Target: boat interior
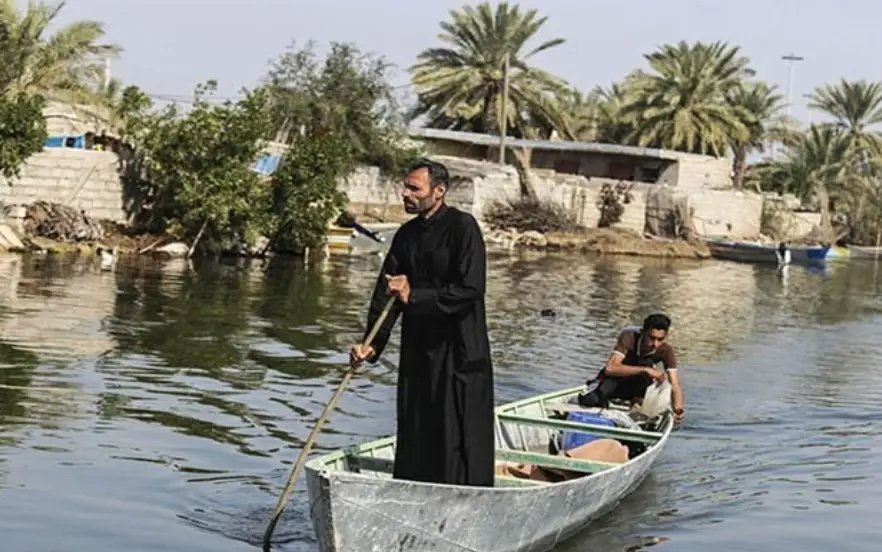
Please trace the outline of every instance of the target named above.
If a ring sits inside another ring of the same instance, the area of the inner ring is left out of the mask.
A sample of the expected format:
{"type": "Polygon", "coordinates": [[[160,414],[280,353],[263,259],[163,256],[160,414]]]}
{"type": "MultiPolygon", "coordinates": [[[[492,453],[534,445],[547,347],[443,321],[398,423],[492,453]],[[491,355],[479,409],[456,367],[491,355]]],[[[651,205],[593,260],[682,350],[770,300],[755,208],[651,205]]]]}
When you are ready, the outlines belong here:
{"type": "MultiPolygon", "coordinates": [[[[542,477],[538,479],[525,476],[517,476],[506,473],[505,466],[525,465],[540,467],[548,472],[569,475],[562,480],[594,474],[620,466],[624,462],[612,462],[572,457],[563,452],[555,451],[552,443],[559,442],[562,433],[589,435],[596,439],[612,439],[628,448],[627,462],[658,444],[671,429],[674,420],[669,409],[651,418],[635,413],[634,405],[611,404],[605,413],[598,408],[581,408],[574,399],[585,387],[575,387],[496,406],[496,487],[531,488],[555,483],[554,478],[542,477]],[[630,428],[590,423],[568,419],[571,413],[616,414],[618,410],[618,415],[611,418],[630,417],[635,420],[630,428]]],[[[328,471],[341,471],[376,478],[392,478],[395,441],[394,437],[388,437],[318,457],[310,463],[328,471]]]]}

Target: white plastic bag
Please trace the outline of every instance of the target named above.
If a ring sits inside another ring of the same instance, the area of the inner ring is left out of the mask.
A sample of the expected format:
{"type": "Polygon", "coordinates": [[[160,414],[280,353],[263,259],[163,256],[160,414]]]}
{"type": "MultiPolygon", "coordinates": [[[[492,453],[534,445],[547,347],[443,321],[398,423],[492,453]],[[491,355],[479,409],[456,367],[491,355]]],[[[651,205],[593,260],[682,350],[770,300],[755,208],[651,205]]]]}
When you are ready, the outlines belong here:
{"type": "Polygon", "coordinates": [[[671,386],[668,380],[666,379],[660,383],[651,384],[646,390],[642,404],[635,410],[651,419],[665,411],[671,409],[671,386]]]}

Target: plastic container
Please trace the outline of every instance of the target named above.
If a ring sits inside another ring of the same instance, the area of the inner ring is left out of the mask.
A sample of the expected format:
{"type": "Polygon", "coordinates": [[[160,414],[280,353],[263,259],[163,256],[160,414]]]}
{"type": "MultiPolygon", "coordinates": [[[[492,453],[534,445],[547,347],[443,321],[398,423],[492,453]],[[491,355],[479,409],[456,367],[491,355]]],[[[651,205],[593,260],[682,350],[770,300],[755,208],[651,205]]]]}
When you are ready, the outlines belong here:
{"type": "MultiPolygon", "coordinates": [[[[561,450],[569,450],[601,438],[599,436],[582,433],[570,432],[565,431],[561,436],[560,442],[561,444],[561,450]]],[[[581,423],[586,423],[610,427],[616,427],[615,421],[597,414],[582,412],[570,412],[566,420],[581,423]]]]}

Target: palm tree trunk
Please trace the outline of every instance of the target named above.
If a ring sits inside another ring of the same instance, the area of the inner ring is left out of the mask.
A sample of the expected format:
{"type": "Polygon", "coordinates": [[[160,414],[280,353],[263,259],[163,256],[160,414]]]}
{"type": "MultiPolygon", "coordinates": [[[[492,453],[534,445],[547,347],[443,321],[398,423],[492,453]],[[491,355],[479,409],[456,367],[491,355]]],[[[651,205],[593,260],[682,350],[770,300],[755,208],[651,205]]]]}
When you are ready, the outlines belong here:
{"type": "Polygon", "coordinates": [[[493,124],[496,118],[494,114],[493,103],[494,96],[493,91],[488,89],[484,98],[482,114],[478,123],[481,127],[474,130],[478,133],[487,133],[490,128],[498,128],[498,125],[493,124]]]}
{"type": "Polygon", "coordinates": [[[819,226],[823,236],[826,245],[834,245],[836,240],[835,232],[832,226],[832,222],[830,208],[830,200],[828,191],[826,185],[821,181],[817,181],[815,187],[816,195],[819,203],[820,217],[819,226]]]}
{"type": "Polygon", "coordinates": [[[747,165],[747,148],[743,145],[738,145],[733,148],[733,187],[737,190],[743,189],[744,181],[747,165]]]}
{"type": "Polygon", "coordinates": [[[518,172],[520,184],[521,198],[532,201],[538,201],[538,196],[532,183],[531,166],[532,149],[528,148],[512,148],[511,151],[515,154],[516,164],[518,172]]]}

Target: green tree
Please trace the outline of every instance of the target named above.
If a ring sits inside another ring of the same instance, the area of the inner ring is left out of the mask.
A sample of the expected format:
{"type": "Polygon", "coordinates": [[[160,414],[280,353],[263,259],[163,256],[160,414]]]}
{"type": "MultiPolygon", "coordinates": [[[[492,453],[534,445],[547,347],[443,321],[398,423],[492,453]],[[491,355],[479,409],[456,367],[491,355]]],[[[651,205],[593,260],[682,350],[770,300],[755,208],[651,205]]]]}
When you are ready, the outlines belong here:
{"type": "Polygon", "coordinates": [[[272,177],[271,188],[272,203],[270,213],[270,225],[277,230],[272,240],[276,251],[300,253],[306,248],[315,248],[323,242],[330,221],[337,216],[346,204],[346,195],[338,189],[338,184],[354,167],[354,159],[350,145],[340,135],[326,134],[313,138],[300,140],[292,146],[283,158],[279,168],[272,177]]]}
{"type": "Polygon", "coordinates": [[[523,138],[530,128],[540,127],[544,138],[548,138],[553,130],[566,128],[566,116],[557,97],[568,89],[566,81],[529,64],[532,57],[565,42],[562,38],[547,40],[529,50],[527,44],[537,35],[547,20],[534,9],[523,11],[518,6],[503,2],[493,8],[488,1],[475,6],[465,5],[460,11],[450,11],[451,22],[441,22],[442,33],[439,38],[449,47],[426,49],[418,55],[417,63],[411,67],[412,82],[417,91],[418,105],[410,117],[427,116],[428,126],[486,133],[497,133],[504,119],[511,135],[523,138]],[[501,113],[504,82],[504,61],[507,54],[509,58],[509,100],[506,113],[501,113]]]}
{"type": "Polygon", "coordinates": [[[196,88],[192,108],[184,115],[175,104],[157,113],[151,113],[135,89],[129,89],[123,101],[134,107],[127,115],[127,135],[137,152],[141,167],[142,185],[147,188],[145,195],[151,203],[149,226],[157,230],[164,230],[182,239],[193,240],[203,232],[210,249],[222,248],[242,240],[251,243],[257,238],[267,199],[267,188],[251,168],[265,145],[264,139],[270,131],[271,123],[267,92],[261,89],[246,93],[244,98],[235,102],[212,103],[206,96],[216,88],[216,83],[211,81],[196,88]]]}
{"type": "Polygon", "coordinates": [[[44,99],[37,95],[17,94],[13,96],[0,97],[0,174],[7,179],[17,178],[20,174],[21,167],[28,158],[35,153],[42,151],[47,136],[45,119],[43,115],[44,99]]]}
{"type": "Polygon", "coordinates": [[[405,161],[417,153],[415,148],[404,145],[405,127],[394,89],[390,84],[388,75],[392,66],[382,57],[362,53],[352,44],[332,43],[328,54],[322,61],[317,57],[314,42],[309,42],[301,49],[291,48],[274,62],[266,80],[271,102],[272,123],[276,141],[288,144],[303,143],[301,139],[333,134],[350,144],[352,154],[360,162],[376,165],[389,172],[399,172],[405,161]]]}
{"type": "Polygon", "coordinates": [[[777,88],[760,81],[744,81],[731,89],[727,97],[728,103],[736,108],[743,117],[742,123],[746,131],[744,135],[734,135],[730,141],[730,145],[733,155],[733,186],[737,189],[743,188],[748,156],[755,151],[764,152],[764,142],[773,135],[780,111],[782,107],[782,96],[777,93],[777,88]]]}
{"type": "Polygon", "coordinates": [[[809,108],[819,110],[834,118],[834,125],[843,130],[855,141],[858,148],[863,149],[874,155],[882,153],[882,135],[869,128],[882,122],[882,83],[864,81],[866,80],[849,81],[842,79],[838,84],[821,86],[808,95],[809,108]]]}
{"type": "Polygon", "coordinates": [[[104,23],[90,20],[76,21],[61,27],[50,35],[48,30],[57,24],[58,15],[67,3],[61,2],[53,5],[29,1],[25,10],[18,10],[15,0],[0,0],[0,92],[16,94],[22,92],[42,94],[47,100],[55,100],[73,103],[90,103],[94,101],[94,87],[102,78],[105,59],[117,56],[122,50],[118,45],[100,43],[104,36],[104,23]]]}
{"type": "Polygon", "coordinates": [[[632,71],[621,82],[617,82],[608,87],[597,86],[589,94],[572,93],[561,100],[569,120],[568,127],[571,139],[626,145],[636,145],[633,137],[635,128],[633,124],[622,116],[622,108],[627,102],[636,82],[644,75],[641,71],[632,71]]]}
{"type": "Polygon", "coordinates": [[[688,44],[682,41],[675,45],[664,45],[654,52],[644,55],[652,71],[641,75],[630,83],[626,101],[620,110],[620,117],[632,125],[634,130],[629,138],[641,146],[649,146],[721,157],[727,153],[731,141],[745,142],[750,138],[745,122],[750,118],[744,107],[726,101],[732,90],[754,74],[747,58],[740,55],[740,49],[722,42],[688,44]]]}

